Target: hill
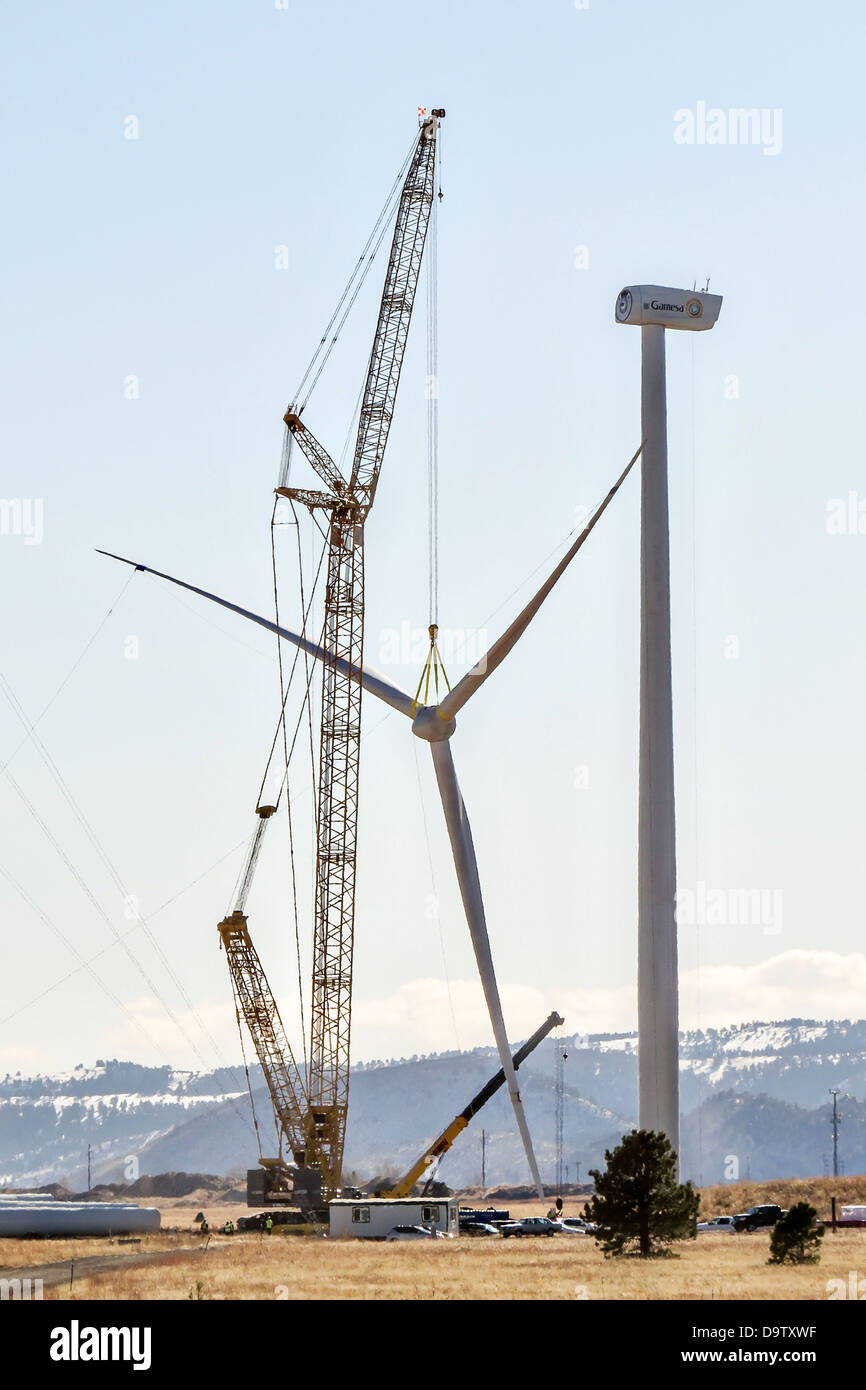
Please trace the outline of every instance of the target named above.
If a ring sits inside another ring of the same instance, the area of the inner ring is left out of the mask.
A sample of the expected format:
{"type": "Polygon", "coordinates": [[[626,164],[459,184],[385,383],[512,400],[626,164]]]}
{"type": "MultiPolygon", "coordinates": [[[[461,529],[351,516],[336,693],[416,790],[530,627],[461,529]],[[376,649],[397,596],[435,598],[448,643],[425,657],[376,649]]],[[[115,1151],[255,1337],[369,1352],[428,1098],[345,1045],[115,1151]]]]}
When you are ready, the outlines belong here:
{"type": "MultiPolygon", "coordinates": [[[[112,1059],[50,1075],[7,1076],[0,1081],[0,1180],[7,1185],[61,1182],[70,1189],[85,1186],[87,1146],[92,1145],[93,1181],[115,1182],[167,1171],[217,1172],[239,1177],[258,1157],[254,1123],[240,1068],[194,1073],[112,1059]]],[[[718,1182],[735,1174],[755,1180],[814,1176],[827,1171],[831,1149],[828,1087],[837,1086],[843,1094],[841,1148],[846,1171],[866,1171],[866,1023],[793,1019],[683,1035],[681,1041],[683,1171],[699,1183],[718,1182]]],[[[402,1171],[499,1067],[493,1047],[358,1065],[352,1076],[346,1164],[363,1175],[402,1171]]],[[[637,1082],[636,1036],[620,1034],[579,1037],[568,1040],[563,1101],[564,1161],[572,1181],[603,1162],[603,1154],[635,1123],[637,1082]]],[[[442,1163],[441,1178],[458,1187],[480,1181],[480,1129],[486,1129],[489,1184],[525,1182],[525,1166],[507,1098],[500,1091],[442,1163]]],[[[521,1088],[545,1180],[555,1178],[555,1043],[549,1037],[520,1069],[521,1088]]],[[[265,1145],[274,1144],[270,1105],[259,1068],[251,1068],[254,1101],[265,1145]]]]}

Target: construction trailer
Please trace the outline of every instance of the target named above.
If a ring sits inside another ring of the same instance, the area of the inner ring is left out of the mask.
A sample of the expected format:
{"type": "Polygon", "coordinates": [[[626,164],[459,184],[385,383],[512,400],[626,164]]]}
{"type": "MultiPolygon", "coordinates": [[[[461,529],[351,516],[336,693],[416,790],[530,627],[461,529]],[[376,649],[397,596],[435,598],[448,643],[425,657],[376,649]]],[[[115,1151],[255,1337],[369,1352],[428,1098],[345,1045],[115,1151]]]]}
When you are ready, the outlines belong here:
{"type": "Polygon", "coordinates": [[[384,1239],[396,1225],[418,1225],[448,1235],[457,1235],[459,1228],[459,1198],[427,1198],[419,1197],[397,1198],[364,1198],[358,1199],[336,1198],[328,1203],[329,1231],[331,1238],[353,1238],[384,1239]]]}

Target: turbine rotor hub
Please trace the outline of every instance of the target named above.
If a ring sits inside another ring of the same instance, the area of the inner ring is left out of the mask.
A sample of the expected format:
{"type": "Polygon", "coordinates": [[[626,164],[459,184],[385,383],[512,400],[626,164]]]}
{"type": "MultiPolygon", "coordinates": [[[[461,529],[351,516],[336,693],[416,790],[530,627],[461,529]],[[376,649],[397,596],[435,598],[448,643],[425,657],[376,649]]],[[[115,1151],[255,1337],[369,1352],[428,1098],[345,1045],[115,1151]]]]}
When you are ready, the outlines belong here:
{"type": "Polygon", "coordinates": [[[412,732],[418,737],[431,743],[446,741],[451,738],[456,728],[456,722],[454,718],[446,719],[441,716],[437,705],[428,705],[419,708],[412,722],[412,732]]]}

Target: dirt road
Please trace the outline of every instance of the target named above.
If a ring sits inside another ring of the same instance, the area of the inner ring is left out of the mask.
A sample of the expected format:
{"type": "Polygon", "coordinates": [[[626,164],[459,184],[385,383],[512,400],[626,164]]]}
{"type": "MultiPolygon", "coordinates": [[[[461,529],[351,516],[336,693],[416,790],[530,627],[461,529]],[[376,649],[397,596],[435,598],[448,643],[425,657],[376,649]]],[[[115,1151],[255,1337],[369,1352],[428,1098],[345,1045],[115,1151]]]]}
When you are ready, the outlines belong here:
{"type": "Polygon", "coordinates": [[[44,1289],[63,1285],[73,1288],[77,1279],[89,1278],[123,1269],[152,1264],[172,1264],[204,1251],[205,1244],[199,1246],[182,1247],[172,1251],[136,1252],[89,1256],[41,1265],[0,1269],[0,1280],[41,1280],[44,1289]]]}

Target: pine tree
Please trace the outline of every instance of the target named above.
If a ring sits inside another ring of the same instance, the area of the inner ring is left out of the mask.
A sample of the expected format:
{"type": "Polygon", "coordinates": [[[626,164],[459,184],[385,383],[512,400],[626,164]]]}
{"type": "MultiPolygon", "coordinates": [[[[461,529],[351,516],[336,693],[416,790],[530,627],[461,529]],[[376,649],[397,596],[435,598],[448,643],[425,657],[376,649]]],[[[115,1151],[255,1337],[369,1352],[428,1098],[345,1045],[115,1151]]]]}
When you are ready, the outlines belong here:
{"type": "Polygon", "coordinates": [[[695,1237],[699,1196],[690,1183],[678,1184],[676,1178],[676,1156],[664,1134],[646,1130],[632,1130],[614,1150],[605,1152],[606,1171],[590,1170],[590,1176],[594,1181],[596,1194],[587,1207],[586,1217],[597,1226],[596,1239],[606,1254],[619,1255],[637,1253],[645,1257],[662,1253],[673,1240],[695,1237]]]}
{"type": "Polygon", "coordinates": [[[788,1210],[773,1227],[770,1244],[769,1264],[783,1264],[787,1262],[795,1264],[816,1263],[820,1260],[820,1244],[824,1234],[824,1227],[816,1225],[817,1210],[807,1202],[801,1201],[788,1210]]]}

